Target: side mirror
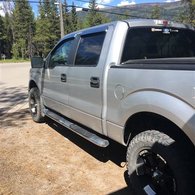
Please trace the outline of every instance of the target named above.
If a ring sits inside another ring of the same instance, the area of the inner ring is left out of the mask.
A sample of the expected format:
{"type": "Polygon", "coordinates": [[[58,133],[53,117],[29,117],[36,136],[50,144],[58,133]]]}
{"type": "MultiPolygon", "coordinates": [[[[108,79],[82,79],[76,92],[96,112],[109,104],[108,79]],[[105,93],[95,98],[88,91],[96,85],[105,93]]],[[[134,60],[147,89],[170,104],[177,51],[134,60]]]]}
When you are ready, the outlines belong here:
{"type": "Polygon", "coordinates": [[[32,57],[31,60],[31,67],[34,68],[43,68],[44,66],[44,59],[41,57],[32,57]]]}

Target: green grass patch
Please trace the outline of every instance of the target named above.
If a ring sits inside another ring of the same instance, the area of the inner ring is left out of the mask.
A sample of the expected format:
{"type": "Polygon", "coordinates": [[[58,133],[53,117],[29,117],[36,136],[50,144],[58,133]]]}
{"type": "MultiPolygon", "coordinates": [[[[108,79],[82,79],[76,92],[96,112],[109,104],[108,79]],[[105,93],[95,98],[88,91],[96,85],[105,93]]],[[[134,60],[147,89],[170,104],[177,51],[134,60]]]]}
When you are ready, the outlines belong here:
{"type": "Polygon", "coordinates": [[[15,63],[26,62],[30,62],[30,59],[8,59],[2,60],[1,58],[0,63],[15,63]]]}

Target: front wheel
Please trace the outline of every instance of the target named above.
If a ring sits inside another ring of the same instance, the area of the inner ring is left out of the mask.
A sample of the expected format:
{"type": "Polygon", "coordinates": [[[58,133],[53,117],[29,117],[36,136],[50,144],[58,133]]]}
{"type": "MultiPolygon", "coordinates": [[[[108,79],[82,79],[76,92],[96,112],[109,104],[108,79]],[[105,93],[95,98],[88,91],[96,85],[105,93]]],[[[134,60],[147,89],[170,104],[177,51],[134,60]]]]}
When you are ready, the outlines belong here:
{"type": "Polygon", "coordinates": [[[184,148],[174,140],[167,135],[161,132],[154,130],[149,130],[141,133],[134,137],[130,143],[128,147],[127,154],[127,166],[130,183],[135,190],[138,194],[157,195],[190,195],[195,194],[194,186],[195,182],[194,167],[192,158],[194,158],[193,154],[186,153],[184,148]]]}
{"type": "Polygon", "coordinates": [[[29,107],[32,118],[34,121],[40,123],[45,121],[45,117],[42,114],[42,110],[40,98],[40,94],[38,88],[32,88],[31,90],[30,88],[29,95],[29,107]]]}

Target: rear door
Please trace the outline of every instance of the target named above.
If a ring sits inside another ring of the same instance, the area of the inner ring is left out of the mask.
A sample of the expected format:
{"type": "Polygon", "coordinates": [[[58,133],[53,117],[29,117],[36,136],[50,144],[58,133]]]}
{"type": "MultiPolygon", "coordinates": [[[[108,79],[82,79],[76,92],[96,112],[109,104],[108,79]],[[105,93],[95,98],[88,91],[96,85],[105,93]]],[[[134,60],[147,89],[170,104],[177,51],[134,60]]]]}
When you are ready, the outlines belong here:
{"type": "Polygon", "coordinates": [[[101,57],[102,50],[106,33],[106,28],[100,30],[102,31],[91,33],[85,33],[81,34],[75,58],[75,63],[69,70],[69,102],[71,115],[72,119],[73,119],[101,133],[102,131],[101,123],[102,103],[102,86],[103,74],[102,76],[104,66],[103,57],[101,57]]]}

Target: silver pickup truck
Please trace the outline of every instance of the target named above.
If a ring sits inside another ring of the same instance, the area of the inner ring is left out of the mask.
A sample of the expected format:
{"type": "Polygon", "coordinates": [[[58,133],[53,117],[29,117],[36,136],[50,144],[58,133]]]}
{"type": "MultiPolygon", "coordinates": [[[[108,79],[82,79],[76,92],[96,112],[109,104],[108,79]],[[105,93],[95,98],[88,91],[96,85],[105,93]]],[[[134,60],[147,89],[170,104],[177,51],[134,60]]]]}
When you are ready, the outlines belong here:
{"type": "Polygon", "coordinates": [[[82,30],[67,35],[54,47],[45,60],[39,57],[32,58],[31,65],[29,87],[29,104],[32,117],[35,122],[43,122],[47,116],[54,120],[100,147],[108,147],[110,138],[127,147],[127,166],[130,183],[138,194],[189,195],[195,194],[195,76],[195,31],[193,27],[164,20],[128,20],[119,21],[82,30]]]}

